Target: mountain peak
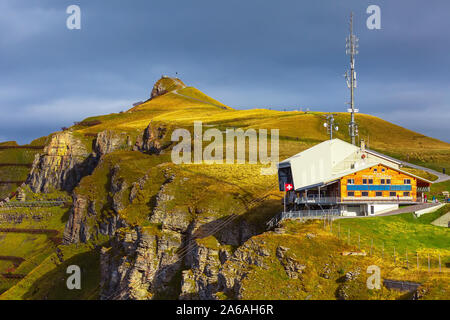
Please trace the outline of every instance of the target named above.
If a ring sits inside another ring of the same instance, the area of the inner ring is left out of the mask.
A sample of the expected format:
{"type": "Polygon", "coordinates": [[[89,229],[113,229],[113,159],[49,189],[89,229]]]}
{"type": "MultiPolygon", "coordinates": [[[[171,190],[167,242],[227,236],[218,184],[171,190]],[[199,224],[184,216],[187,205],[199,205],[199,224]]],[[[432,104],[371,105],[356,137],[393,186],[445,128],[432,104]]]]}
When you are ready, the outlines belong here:
{"type": "Polygon", "coordinates": [[[152,99],[165,94],[172,91],[179,89],[185,88],[186,86],[179,78],[162,75],[162,76],[154,85],[152,90],[150,99],[152,99]]]}

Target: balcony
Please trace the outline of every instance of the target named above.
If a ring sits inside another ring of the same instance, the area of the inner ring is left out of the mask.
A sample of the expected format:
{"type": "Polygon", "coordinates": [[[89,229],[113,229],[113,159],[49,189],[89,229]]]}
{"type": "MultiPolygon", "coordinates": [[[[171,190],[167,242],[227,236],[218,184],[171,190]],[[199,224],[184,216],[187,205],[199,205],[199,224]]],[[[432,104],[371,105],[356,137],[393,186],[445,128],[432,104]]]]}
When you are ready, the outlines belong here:
{"type": "Polygon", "coordinates": [[[339,197],[320,196],[318,195],[310,195],[312,196],[297,198],[295,199],[295,203],[298,204],[336,204],[340,202],[341,198],[339,197]]]}
{"type": "Polygon", "coordinates": [[[326,196],[312,195],[307,197],[296,198],[295,201],[296,204],[323,204],[325,205],[347,203],[395,203],[404,204],[419,203],[424,202],[422,198],[418,196],[415,200],[412,196],[408,197],[361,197],[332,197],[326,196]]]}
{"type": "Polygon", "coordinates": [[[277,215],[267,222],[267,226],[269,229],[274,227],[279,224],[282,220],[289,219],[327,219],[337,217],[341,215],[340,209],[328,209],[326,210],[304,210],[296,211],[282,212],[277,215]]]}
{"type": "Polygon", "coordinates": [[[405,204],[418,203],[423,202],[421,198],[417,196],[416,200],[412,197],[411,196],[407,197],[372,197],[366,197],[360,196],[362,197],[344,197],[342,198],[340,203],[376,203],[380,204],[387,203],[392,204],[390,203],[399,204],[405,204]]]}

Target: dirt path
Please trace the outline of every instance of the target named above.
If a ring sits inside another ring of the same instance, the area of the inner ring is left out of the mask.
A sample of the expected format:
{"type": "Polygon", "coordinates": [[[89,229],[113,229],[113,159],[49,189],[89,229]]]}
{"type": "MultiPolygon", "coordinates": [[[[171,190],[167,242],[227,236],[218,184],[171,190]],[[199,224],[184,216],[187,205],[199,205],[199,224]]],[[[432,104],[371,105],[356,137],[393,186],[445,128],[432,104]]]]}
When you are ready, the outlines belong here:
{"type": "Polygon", "coordinates": [[[438,183],[450,180],[450,176],[434,170],[429,168],[424,167],[410,163],[402,161],[401,160],[402,165],[425,171],[429,173],[437,176],[439,178],[436,180],[432,182],[434,183],[438,183]]]}
{"type": "Polygon", "coordinates": [[[175,90],[170,92],[184,98],[189,99],[200,102],[206,104],[207,104],[218,107],[222,109],[227,109],[227,108],[221,105],[216,104],[199,99],[189,96],[179,93],[178,90],[175,90]]]}
{"type": "MultiPolygon", "coordinates": [[[[438,183],[450,180],[450,176],[426,167],[421,166],[404,161],[391,157],[384,155],[383,156],[385,157],[399,162],[404,166],[410,167],[416,169],[422,170],[434,175],[435,175],[439,178],[436,180],[432,182],[434,183],[438,183]]],[[[373,150],[369,150],[375,154],[379,153],[373,150]]]]}

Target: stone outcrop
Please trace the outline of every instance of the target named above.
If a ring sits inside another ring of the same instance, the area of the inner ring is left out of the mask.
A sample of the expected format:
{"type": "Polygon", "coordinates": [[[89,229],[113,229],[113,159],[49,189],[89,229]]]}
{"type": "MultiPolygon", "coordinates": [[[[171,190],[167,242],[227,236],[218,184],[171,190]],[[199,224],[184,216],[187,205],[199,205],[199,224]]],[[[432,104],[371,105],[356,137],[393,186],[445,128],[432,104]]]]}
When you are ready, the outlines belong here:
{"type": "Polygon", "coordinates": [[[129,136],[124,133],[118,133],[112,130],[106,130],[97,134],[94,144],[93,150],[97,158],[117,150],[124,150],[131,149],[131,141],[129,136]]]}
{"type": "Polygon", "coordinates": [[[210,248],[199,243],[195,243],[191,254],[188,256],[187,263],[191,269],[183,271],[182,276],[181,292],[179,297],[180,299],[189,300],[194,299],[207,300],[216,299],[215,295],[218,291],[218,273],[222,264],[219,258],[219,248],[210,248]]]}
{"type": "MultiPolygon", "coordinates": [[[[222,219],[214,218],[215,214],[198,218],[194,213],[200,214],[204,210],[197,208],[195,212],[187,207],[179,207],[170,205],[174,198],[171,194],[171,184],[176,182],[177,177],[169,170],[165,170],[165,176],[166,180],[161,186],[156,198],[154,207],[150,214],[149,222],[154,226],[158,226],[158,230],[143,228],[127,228],[117,229],[111,248],[103,249],[102,260],[102,297],[116,299],[148,299],[165,297],[185,299],[215,299],[219,288],[219,274],[222,267],[233,256],[229,245],[240,245],[240,239],[252,237],[251,230],[246,223],[238,222],[232,223],[226,228],[228,232],[219,233],[212,237],[211,232],[216,229],[218,223],[223,223],[222,219]],[[213,245],[204,244],[210,240],[213,245]]],[[[145,181],[145,176],[135,183],[131,188],[139,190],[145,181]]],[[[269,254],[261,248],[258,252],[263,256],[269,254]]],[[[235,256],[236,262],[243,258],[239,253],[235,256]]],[[[258,265],[262,264],[262,260],[254,259],[258,265]]],[[[115,193],[120,192],[120,188],[116,188],[115,193]]],[[[117,181],[116,186],[122,185],[117,181]]]]}
{"type": "Polygon", "coordinates": [[[161,96],[169,92],[174,90],[179,89],[186,87],[186,85],[179,79],[166,76],[163,75],[160,80],[157,81],[152,89],[150,97],[150,99],[153,99],[159,96],[161,96]]]}
{"type": "Polygon", "coordinates": [[[101,254],[101,299],[116,300],[134,299],[139,300],[150,299],[156,297],[176,297],[177,293],[176,288],[171,282],[182,267],[182,263],[176,255],[176,250],[180,247],[182,239],[179,234],[166,232],[159,235],[144,232],[138,227],[133,229],[119,229],[113,239],[111,249],[103,248],[101,254]]]}
{"type": "Polygon", "coordinates": [[[288,251],[290,249],[280,246],[279,246],[276,251],[276,255],[277,257],[284,269],[289,278],[294,279],[298,279],[306,267],[305,265],[300,263],[293,254],[289,254],[288,251]]]}
{"type": "Polygon", "coordinates": [[[65,228],[63,240],[65,244],[81,242],[86,242],[99,234],[114,236],[117,229],[128,226],[126,222],[119,217],[119,212],[125,208],[125,203],[128,192],[128,185],[118,174],[121,166],[117,165],[111,169],[110,178],[111,209],[114,211],[107,216],[102,216],[102,219],[99,219],[100,216],[96,209],[97,201],[101,201],[101,199],[91,199],[85,195],[81,195],[75,192],[73,194],[73,206],[67,223],[65,228]]]}
{"type": "Polygon", "coordinates": [[[98,133],[93,145],[93,152],[89,153],[83,142],[73,136],[70,131],[59,132],[52,136],[49,142],[44,149],[43,154],[36,155],[31,171],[27,179],[27,183],[33,192],[48,192],[52,188],[60,190],[71,191],[75,188],[83,177],[92,173],[102,156],[114,151],[125,149],[131,149],[131,145],[130,138],[125,134],[120,134],[110,130],[106,130],[98,133]]]}
{"type": "Polygon", "coordinates": [[[270,252],[264,247],[264,242],[257,241],[250,239],[237,249],[223,266],[218,275],[218,289],[226,293],[228,297],[238,299],[242,298],[243,292],[242,281],[246,276],[249,269],[253,266],[260,267],[266,269],[267,265],[264,261],[266,257],[270,256],[270,252]]]}
{"type": "Polygon", "coordinates": [[[47,192],[52,188],[63,190],[70,191],[76,186],[83,176],[90,174],[95,167],[95,160],[88,152],[82,142],[75,138],[71,132],[66,131],[57,133],[51,137],[50,142],[45,146],[43,154],[36,155],[31,171],[27,179],[27,183],[33,192],[47,192]]]}
{"type": "Polygon", "coordinates": [[[164,149],[168,148],[171,144],[168,134],[168,126],[163,124],[155,124],[151,122],[144,131],[142,135],[138,136],[137,140],[132,150],[153,154],[159,154],[163,153],[164,149]]]}

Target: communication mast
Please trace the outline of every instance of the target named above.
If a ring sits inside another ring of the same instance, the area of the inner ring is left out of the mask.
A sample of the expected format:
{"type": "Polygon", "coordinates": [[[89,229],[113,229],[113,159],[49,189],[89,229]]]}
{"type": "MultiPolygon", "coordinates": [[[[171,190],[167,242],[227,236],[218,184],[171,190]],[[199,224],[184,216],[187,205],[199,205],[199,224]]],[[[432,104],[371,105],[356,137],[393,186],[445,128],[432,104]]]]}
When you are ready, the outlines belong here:
{"type": "Polygon", "coordinates": [[[350,90],[350,102],[348,103],[351,107],[346,110],[351,113],[351,120],[349,124],[349,134],[351,138],[351,142],[354,146],[356,143],[356,137],[358,134],[358,127],[355,121],[355,115],[359,110],[354,108],[354,91],[357,86],[355,67],[355,56],[359,53],[357,49],[359,46],[358,42],[359,40],[353,33],[353,12],[351,12],[350,17],[350,33],[346,40],[346,54],[350,56],[350,70],[346,71],[345,75],[347,86],[350,90]]]}
{"type": "Polygon", "coordinates": [[[337,125],[335,125],[334,115],[337,115],[335,114],[330,114],[326,116],[326,122],[324,123],[324,127],[327,128],[328,133],[330,136],[330,140],[334,139],[333,138],[333,131],[338,131],[338,129],[339,129],[337,125]]]}

